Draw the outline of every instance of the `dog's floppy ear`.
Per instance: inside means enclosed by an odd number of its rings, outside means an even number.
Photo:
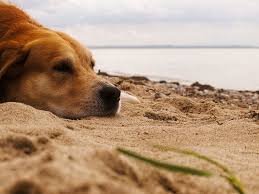
[[[15,76],[22,70],[24,62],[25,62],[27,57],[29,54],[29,50],[30,50],[28,46],[23,47],[16,45],[18,44],[14,42],[12,43],[5,43],[5,42],[0,44],[0,80],[7,72],[11,75],[9,76]]]

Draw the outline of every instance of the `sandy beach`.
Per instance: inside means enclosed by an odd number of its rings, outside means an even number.
[[[236,193],[226,181],[218,177],[202,178],[159,170],[143,163],[126,157],[115,151],[117,147],[125,148],[162,161],[205,169],[220,174],[221,172],[211,165],[203,161],[171,152],[163,152],[152,145],[162,145],[192,150],[214,159],[229,167],[234,172],[244,185],[247,194],[255,194],[259,192],[259,92],[240,91],[217,89],[211,86],[196,83],[191,86],[165,82],[153,82],[141,77],[126,78],[101,75],[122,89],[129,92],[138,97],[141,102],[140,104],[122,103],[121,113],[115,117],[105,118],[90,117],[79,120],[72,120],[62,119],[49,112],[38,110],[26,105],[17,103],[6,103],[0,104],[0,194],[7,194],[146,194],[232,194]]]

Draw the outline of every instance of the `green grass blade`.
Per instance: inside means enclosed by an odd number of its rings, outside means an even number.
[[[162,151],[170,151],[186,155],[189,155],[202,160],[206,161],[224,171],[227,175],[228,176],[220,176],[227,180],[236,191],[240,194],[245,194],[244,188],[242,184],[236,177],[233,172],[228,169],[227,167],[216,161],[208,157],[197,153],[192,151],[169,147],[158,145],[154,145],[155,148],[157,148]]]
[[[213,174],[207,171],[197,169],[183,166],[175,165],[158,161],[159,160],[156,160],[142,156],[141,155],[131,151],[123,149],[124,148],[117,148],[117,151],[127,156],[141,161],[156,167],[167,170],[173,172],[183,173],[185,174],[199,176],[209,177],[213,175]]]
[[[204,160],[216,166],[221,169],[225,172],[228,173],[233,173],[230,170],[223,165],[216,161],[204,155],[199,154],[193,151],[188,150],[184,150],[176,148],[163,146],[159,145],[154,145],[153,147],[157,148],[162,151],[170,151],[186,155],[189,155],[199,159]]]
[[[245,194],[244,188],[243,187],[239,180],[234,176],[230,176],[231,175],[227,176],[221,176],[224,178],[228,181],[230,185],[232,185],[233,188],[240,194]]]

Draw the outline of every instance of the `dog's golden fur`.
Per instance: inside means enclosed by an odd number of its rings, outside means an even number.
[[[106,115],[113,114],[117,111],[117,107],[113,110],[105,111],[97,96],[97,92],[99,88],[106,84],[104,81],[97,77],[93,69],[94,61],[90,51],[82,46],[80,43],[64,33],[48,29],[39,24],[23,11],[15,6],[0,2],[0,98],[2,102],[11,101],[20,102],[31,105],[37,108],[50,111],[62,117],[77,118],[90,115]]]

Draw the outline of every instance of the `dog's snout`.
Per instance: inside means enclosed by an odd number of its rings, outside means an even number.
[[[121,91],[117,88],[113,86],[107,85],[105,87],[104,85],[100,91],[100,96],[103,101],[106,105],[113,106],[117,104],[119,102],[120,98]]]

